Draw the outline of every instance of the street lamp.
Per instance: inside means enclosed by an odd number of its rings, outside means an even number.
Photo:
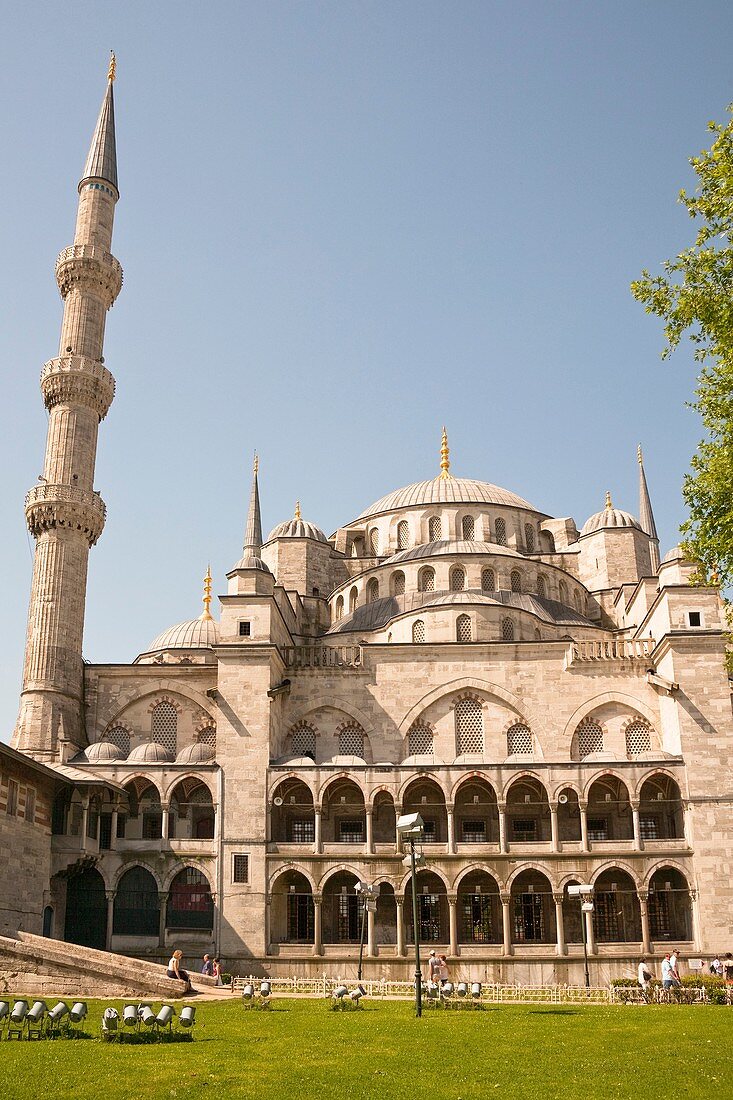
[[[397,819],[396,826],[397,838],[410,843],[410,856],[413,919],[415,958],[415,1008],[417,1018],[422,1016],[422,978],[420,962],[419,923],[416,883],[416,864],[415,841],[424,839],[424,821],[419,813],[414,813],[401,816]],[[424,866],[424,856],[421,861]]]
[[[588,997],[590,995],[590,986],[587,945],[586,924],[586,914],[593,912],[594,908],[593,899],[594,886],[590,884],[580,884],[578,885],[568,885],[568,896],[578,896],[581,900],[581,920],[584,954],[585,978],[585,983]]]
[[[362,977],[362,967],[366,922],[368,912],[376,912],[376,890],[374,886],[360,880],[356,883],[355,890],[356,894],[362,898],[362,906],[361,923],[359,956],[357,976],[358,983],[361,983]]]

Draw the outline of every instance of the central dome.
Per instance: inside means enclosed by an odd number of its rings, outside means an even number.
[[[469,478],[445,477],[439,475],[432,479],[412,484],[394,491],[379,499],[357,517],[359,520],[380,514],[399,510],[403,508],[439,504],[483,504],[500,505],[524,509],[536,512],[534,506],[514,493],[490,483]]]

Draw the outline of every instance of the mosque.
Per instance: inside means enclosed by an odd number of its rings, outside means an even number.
[[[662,558],[640,449],[638,517],[606,503],[578,528],[573,518],[550,516],[514,492],[455,472],[445,431],[433,476],[361,506],[330,537],[299,511],[263,537],[255,460],[242,553],[235,549],[215,618],[210,573],[205,578],[202,614],[165,630],[125,664],[86,664],[81,657],[88,555],[105,527],[105,506],[94,481],[98,429],[114,398],[115,381],[102,356],[106,315],[122,288],[122,269],[111,251],[118,182],[115,141],[114,60],[80,184],[75,240],[55,262],[64,313],[58,354],[40,372],[49,433],[42,476],[26,497],[25,512],[35,551],[20,709],[11,747],[0,746],[1,933],[21,928],[74,943],[162,960],[177,946],[189,957],[215,951],[234,973],[344,975],[354,966],[362,927],[359,881],[375,887],[376,905],[365,920],[365,975],[409,978],[414,931],[411,876],[394,826],[398,815],[419,812],[425,824],[416,889],[420,941],[447,954],[456,974],[491,981],[582,983],[585,938],[594,983],[631,972],[642,953],[654,959],[675,945],[685,957],[703,959],[731,946],[733,879],[730,782],[733,728],[721,597],[715,588],[691,585],[693,567],[675,547]],[[583,912],[571,884],[593,885],[593,911]]]

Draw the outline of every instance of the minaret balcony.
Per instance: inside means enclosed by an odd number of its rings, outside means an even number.
[[[106,507],[99,492],[84,490],[69,485],[44,483],[33,487],[26,496],[25,511],[28,528],[35,538],[48,529],[65,528],[82,532],[91,546],[95,544],[103,530],[106,516]]]
[[[112,402],[115,392],[115,380],[110,371],[99,361],[83,356],[68,355],[50,360],[43,367],[40,378],[41,389],[45,405],[48,410],[58,405],[81,405],[92,409],[98,416],[100,420],[104,418]]]
[[[110,253],[103,249],[93,245],[78,244],[67,247],[57,256],[55,274],[60,293],[65,298],[72,288],[77,285],[97,292],[105,299],[107,309],[111,306],[121,290],[123,279],[122,267],[117,259]]]

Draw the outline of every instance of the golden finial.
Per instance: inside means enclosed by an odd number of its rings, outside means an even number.
[[[301,520],[301,508],[300,501],[296,500],[294,516],[294,520]]]
[[[440,479],[448,479],[452,476],[449,471],[450,467],[449,449],[446,429],[444,425],[442,431],[440,473]]]
[[[637,456],[638,462],[641,466],[643,464],[643,460],[642,449],[641,444],[639,444],[637,450]]]
[[[110,59],[108,71],[108,82],[113,83],[116,77],[116,58],[114,52],[110,50]]]
[[[210,607],[212,600],[211,592],[212,588],[212,578],[210,570],[210,564],[207,567],[207,572],[204,578],[204,594],[203,598],[204,610],[201,616],[201,619],[206,620],[211,620]]]
[[[254,454],[253,469],[253,474],[257,477],[259,466],[259,457],[256,451]]]
[[[605,508],[608,510],[613,508],[610,491],[606,492]]]

